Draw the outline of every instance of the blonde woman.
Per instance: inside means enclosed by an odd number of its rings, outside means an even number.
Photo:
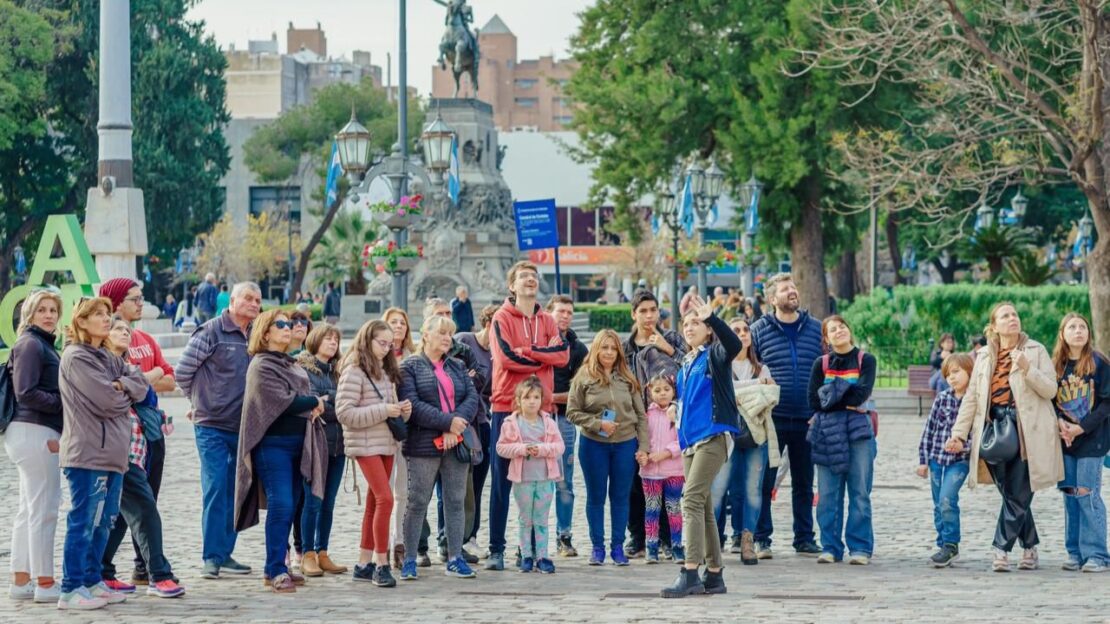
[[[407,464],[403,454],[396,452],[390,479],[390,487],[394,495],[394,503],[391,521],[391,535],[390,540],[393,556],[393,568],[400,570],[405,558],[405,551],[403,533],[404,512],[407,504]],[[408,314],[400,308],[392,307],[385,310],[381,319],[393,331],[392,348],[394,358],[399,366],[402,361],[415,353],[415,348]],[[418,560],[422,568],[430,566],[430,560],[425,551]]]
[[[62,300],[56,292],[43,289],[33,292],[22,304],[16,341],[11,352],[9,362],[17,403],[16,412],[4,435],[4,446],[17,471],[19,482],[18,502],[12,530],[10,566],[12,574],[9,595],[12,599],[54,603],[59,597],[60,590],[54,579],[54,542],[61,495],[61,474],[59,470],[59,441],[63,428],[62,404],[58,383],[60,357],[55,348],[57,328],[62,308]]]

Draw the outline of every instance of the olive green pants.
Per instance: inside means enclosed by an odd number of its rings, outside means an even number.
[[[703,560],[708,568],[717,569],[723,567],[721,548],[716,521],[711,502],[711,485],[727,459],[727,447],[726,434],[720,434],[698,446],[692,455],[683,455],[685,482],[682,499],[683,535],[686,546],[686,562],[700,564]]]

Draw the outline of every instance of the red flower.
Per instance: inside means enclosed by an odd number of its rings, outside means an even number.
[[[368,260],[364,260],[366,261],[363,261],[362,266],[365,268],[369,268],[369,264],[370,264]]]
[[[376,270],[378,273],[382,273],[386,270],[384,264],[380,263],[376,265]]]
[[[396,245],[394,241],[390,241],[388,244],[387,249],[388,252],[392,252],[396,249]]]

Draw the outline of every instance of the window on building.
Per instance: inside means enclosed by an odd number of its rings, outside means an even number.
[[[569,115],[557,115],[553,117],[553,122],[556,124],[566,126],[571,124],[573,118]]]
[[[570,245],[584,245],[593,246],[597,245],[597,235],[596,231],[597,223],[597,215],[595,211],[576,207],[572,209],[571,218]]]
[[[538,81],[535,79],[514,79],[514,87],[517,89],[526,90],[531,89],[536,86]]]
[[[529,97],[519,97],[515,99],[515,104],[520,107],[525,108],[535,108],[538,104],[538,99]]]
[[[274,216],[283,219],[287,216],[291,219],[294,233],[299,233],[301,226],[301,197],[300,186],[254,186],[249,189],[250,203],[249,210],[251,215],[258,216],[266,212],[270,213]]]

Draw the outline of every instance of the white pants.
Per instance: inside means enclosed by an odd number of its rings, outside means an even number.
[[[391,475],[390,484],[394,499],[391,521],[390,553],[394,552],[392,547],[404,544],[403,524],[408,497],[408,484],[406,460],[399,449],[394,456],[393,470]],[[406,557],[411,556],[407,552]]]
[[[12,532],[10,571],[28,573],[33,577],[54,577],[54,545],[61,495],[61,477],[58,454],[50,452],[47,447],[48,440],[59,440],[60,434],[45,426],[21,422],[12,422],[4,435],[4,445],[7,453],[17,469],[19,478],[19,499]]]

